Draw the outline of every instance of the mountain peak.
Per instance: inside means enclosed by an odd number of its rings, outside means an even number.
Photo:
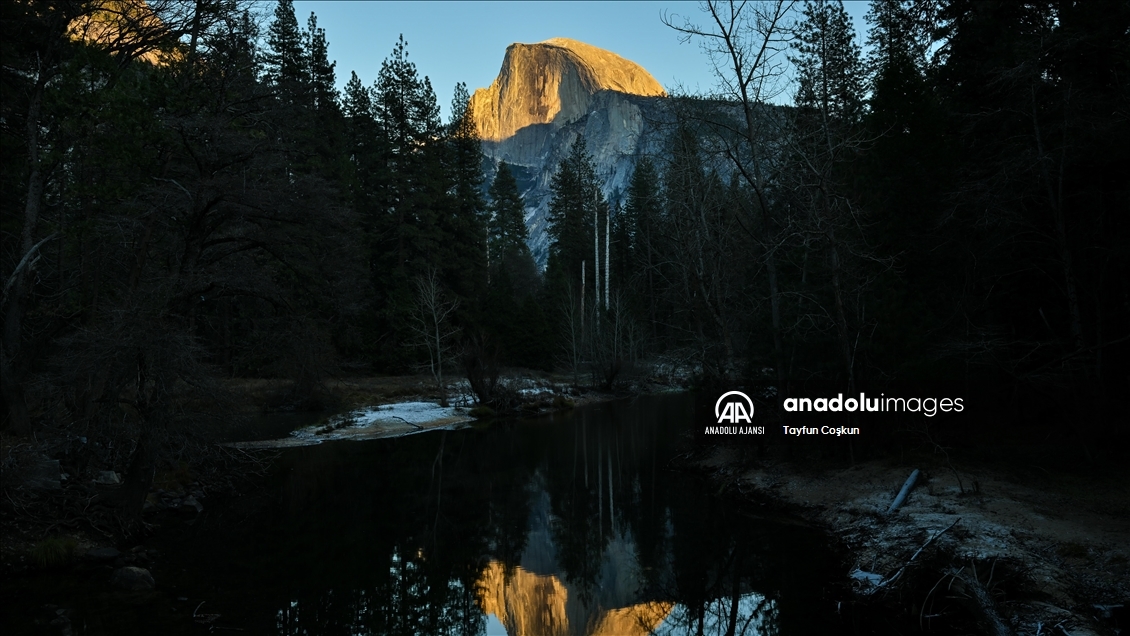
[[[643,67],[612,52],[575,40],[557,37],[534,44],[514,43],[507,48],[500,73],[490,87],[476,90],[470,102],[480,137],[487,141],[503,141],[527,126],[542,124],[565,125],[586,114],[593,94],[605,90],[644,96],[666,96],[664,89]]]

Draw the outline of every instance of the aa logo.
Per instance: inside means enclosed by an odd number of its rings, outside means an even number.
[[[754,412],[754,407],[750,398],[741,391],[728,391],[718,398],[715,407],[715,414],[718,424],[726,423],[737,424],[741,422],[752,423],[752,416]],[[741,399],[734,399],[727,401],[732,395]]]

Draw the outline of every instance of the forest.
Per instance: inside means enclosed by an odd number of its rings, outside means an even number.
[[[441,121],[437,91],[411,60],[405,38],[393,43],[376,79],[351,75],[341,91],[326,32],[312,13],[303,28],[289,0],[265,8],[237,0],[4,2],[2,123],[2,377],[5,486],[27,458],[62,453],[80,470],[118,469],[126,475],[116,503],[126,518],[138,516],[158,465],[185,461],[217,440],[240,400],[233,378],[285,379],[275,407],[315,411],[333,403],[324,382],[331,377],[428,373],[446,398],[446,379],[465,378],[480,403],[504,412],[517,398],[501,378],[510,367],[568,374],[574,382],[613,391],[663,359],[686,364],[696,387],[748,387],[771,419],[786,396],[857,393],[964,397],[965,416],[951,419],[948,440],[1044,439],[1064,461],[1117,460],[1123,446],[1130,380],[1130,125],[1130,6],[1123,2],[876,0],[859,35],[840,2],[707,3],[695,21],[668,25],[702,47],[719,80],[712,94],[672,96],[667,152],[639,160],[623,204],[609,205],[582,139],[553,176],[549,260],[542,271],[530,256],[521,194],[508,166],[485,166],[463,83],[451,88],[450,121]],[[904,423],[888,417],[866,452],[882,453]]]

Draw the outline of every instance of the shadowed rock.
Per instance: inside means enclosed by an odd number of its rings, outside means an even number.
[[[110,582],[113,587],[127,591],[139,591],[152,590],[155,586],[155,582],[150,572],[143,568],[129,566],[117,569],[111,576]]]

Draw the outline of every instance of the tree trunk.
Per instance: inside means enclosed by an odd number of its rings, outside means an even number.
[[[155,455],[152,443],[152,434],[155,406],[147,395],[150,380],[148,364],[144,352],[139,351],[137,357],[137,384],[135,404],[139,424],[141,431],[122,485],[117,494],[119,504],[122,509],[122,518],[127,524],[132,525],[139,521],[145,501],[153,481],[155,470]]]
[[[0,340],[0,370],[4,377],[0,384],[4,401],[7,405],[7,427],[15,433],[28,433],[31,428],[30,419],[21,385],[26,375],[25,365],[19,357],[22,343],[22,319],[26,306],[26,296],[29,289],[27,273],[32,268],[31,263],[15,272],[10,295],[6,298],[2,340]],[[42,101],[47,77],[41,67],[29,101],[26,128],[26,140],[28,151],[29,174],[21,239],[21,253],[28,257],[35,247],[34,238],[47,176],[41,167],[38,146]]]
[[[780,295],[778,283],[776,261],[773,251],[770,247],[766,256],[766,268],[770,294],[771,316],[771,327],[774,349],[774,361],[778,383],[777,390],[778,404],[787,393],[787,377],[784,361],[781,331]],[[783,418],[783,413],[779,416]]]
[[[155,455],[153,450],[150,429],[153,424],[142,414],[140,424],[142,430],[118,495],[118,502],[122,510],[122,519],[131,525],[139,521],[147,495],[152,485],[155,472]]]

